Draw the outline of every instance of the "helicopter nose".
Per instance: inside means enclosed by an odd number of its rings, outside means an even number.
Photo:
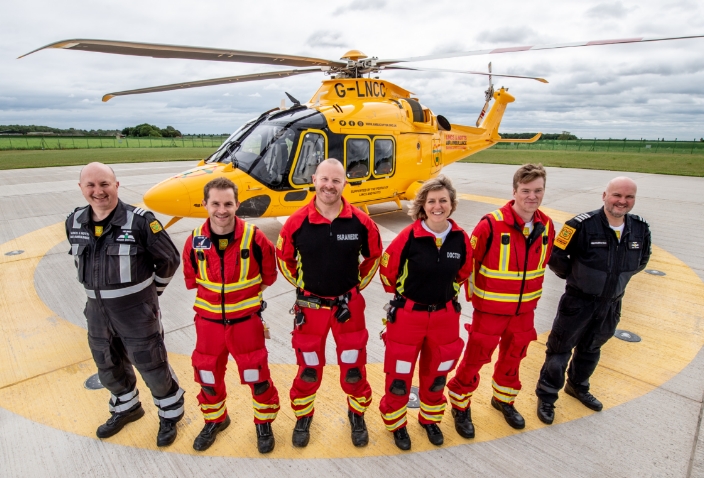
[[[177,178],[170,178],[154,186],[145,193],[143,198],[145,203],[148,208],[154,211],[165,215],[183,217],[188,217],[191,210],[191,205],[190,196],[188,190],[181,179]]]

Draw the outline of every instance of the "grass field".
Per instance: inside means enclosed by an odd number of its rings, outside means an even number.
[[[129,163],[159,161],[171,161],[200,160],[215,152],[216,146],[207,148],[159,148],[127,149],[119,148],[63,150],[54,150],[0,151],[0,170],[12,169],[37,168],[60,166],[83,165],[93,161],[97,161],[105,163]]]
[[[663,154],[604,152],[548,151],[489,149],[466,158],[460,162],[503,164],[510,164],[541,163],[545,166],[571,168],[593,169],[689,176],[704,177],[704,156],[693,154]]]

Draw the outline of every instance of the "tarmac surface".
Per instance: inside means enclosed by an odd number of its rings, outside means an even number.
[[[634,213],[644,216],[652,226],[654,253],[648,268],[665,272],[665,276],[640,273],[627,288],[620,327],[643,338],[636,344],[613,339],[603,348],[601,363],[592,379],[592,392],[605,403],[605,410],[595,414],[564,393],[557,403],[555,424],[547,427],[536,419],[534,387],[543,358],[545,343],[564,284],[552,272],[546,273],[543,295],[535,315],[539,340],[533,343],[521,368],[523,389],[515,404],[528,423],[524,431],[513,431],[490,405],[490,365],[482,370],[482,384],[473,397],[472,413],[478,437],[467,441],[455,434],[448,408],[444,422],[445,446],[432,447],[415,419],[418,411],[409,411],[409,431],[413,440],[412,452],[400,452],[383,426],[377,410],[383,383],[383,347],[380,339],[382,306],[388,299],[377,277],[364,292],[367,308],[369,378],[375,393],[367,415],[370,445],[360,450],[351,446],[343,393],[339,390],[334,343],[328,339],[325,379],[318,395],[310,445],[302,450],[291,447],[290,436],[295,419],[288,405],[288,388],[295,372],[295,357],[290,345],[292,287],[281,277],[264,293],[270,308],[264,313],[273,335],[267,343],[273,376],[283,405],[273,426],[278,445],[272,454],[262,457],[256,450],[249,391],[240,385],[233,361],[228,374],[228,409],[234,422],[207,452],[197,455],[190,445],[202,426],[189,358],[195,342],[192,308],[194,293],[185,289],[180,269],[161,299],[166,344],[171,362],[186,392],[186,417],[179,425],[179,435],[172,447],[158,450],[154,443],[158,420],[146,386],[140,382],[146,416],[107,441],[95,438],[95,428],[108,417],[106,390],[87,390],[82,383],[96,372],[87,344],[83,311],[86,296],[77,280],[63,230],[64,217],[76,206],[86,204],[77,185],[79,167],[0,171],[0,449],[0,476],[257,476],[331,474],[346,476],[388,475],[427,476],[490,474],[496,476],[645,476],[704,477],[704,431],[701,426],[704,389],[704,248],[695,234],[704,229],[704,178],[550,168],[543,210],[555,220],[558,229],[568,217],[601,207],[601,194],[608,180],[624,173],[637,181],[639,188]],[[469,232],[484,214],[509,200],[514,166],[457,163],[444,169],[462,195],[454,219]],[[120,182],[120,199],[133,204],[140,204],[143,192],[159,181],[193,166],[190,162],[113,165]],[[369,207],[387,245],[411,220],[392,204]],[[179,249],[200,219],[183,219],[168,230]],[[282,220],[267,218],[252,220],[275,243]],[[471,322],[471,305],[464,304],[462,323]]]

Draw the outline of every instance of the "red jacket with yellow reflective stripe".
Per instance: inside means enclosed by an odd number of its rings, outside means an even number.
[[[217,251],[218,244],[212,244],[209,219],[187,239],[183,252],[184,276],[187,289],[197,288],[194,310],[202,317],[217,320],[242,318],[257,312],[261,303],[261,285],[272,285],[277,277],[274,246],[265,235],[254,226],[236,218],[233,242],[229,243],[222,258]]]
[[[534,310],[541,295],[545,269],[550,256],[555,234],[554,226],[550,218],[539,210],[535,212],[533,220],[533,230],[527,238],[523,233],[524,221],[516,214],[512,207],[515,201],[510,201],[501,208],[483,217],[473,231],[470,241],[474,250],[474,271],[471,282],[473,307],[484,312],[499,315],[515,315]]]

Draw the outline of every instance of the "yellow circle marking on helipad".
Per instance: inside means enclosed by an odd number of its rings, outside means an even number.
[[[33,285],[33,276],[41,258],[65,238],[64,226],[60,223],[36,231],[0,245],[0,333],[0,406],[33,421],[78,435],[95,438],[95,428],[107,418],[107,392],[85,390],[83,382],[96,371],[87,343],[85,330],[59,317],[41,301]],[[654,389],[675,376],[693,359],[704,343],[697,316],[704,307],[704,284],[687,265],[661,248],[654,246],[649,268],[666,272],[664,278],[641,273],[633,278],[625,296],[620,327],[633,331],[642,337],[640,344],[611,340],[605,346],[592,383],[592,390],[603,402],[606,409],[625,403]],[[375,363],[367,366],[369,380],[375,393],[366,419],[371,440],[367,448],[357,449],[350,442],[344,393],[340,390],[337,366],[326,366],[324,380],[317,397],[310,445],[304,449],[293,448],[289,440],[296,419],[288,405],[288,389],[297,368],[292,364],[270,364],[283,406],[273,426],[277,442],[276,449],[266,458],[330,458],[402,454],[384,427],[377,409],[384,383],[383,364]],[[472,413],[477,432],[475,440],[464,440],[455,433],[450,416],[441,425],[445,435],[445,447],[491,440],[544,427],[535,414],[536,400],[533,391],[544,356],[544,346],[548,333],[543,333],[531,347],[521,369],[524,391],[515,402],[528,423],[524,431],[516,431],[508,426],[501,415],[490,407],[490,366],[485,367],[482,382],[473,399]],[[234,422],[203,455],[235,457],[264,457],[257,452],[249,390],[239,385],[236,372],[227,375],[229,393],[228,409]],[[169,353],[169,358],[186,392],[186,415],[179,425],[179,434],[175,444],[161,451],[196,455],[191,443],[204,424],[195,399],[198,389],[193,380],[189,356]],[[154,450],[158,419],[145,385],[140,381],[139,386],[147,415],[105,442]],[[568,396],[558,402],[555,424],[567,422],[593,413]],[[409,410],[409,430],[413,440],[413,452],[435,449],[426,439],[424,430],[417,425],[417,410]],[[462,194],[461,199],[503,205],[506,200]],[[556,221],[564,223],[572,214],[543,208]],[[4,253],[23,248],[23,255],[8,256]],[[56,280],[74,280],[62,277]]]

